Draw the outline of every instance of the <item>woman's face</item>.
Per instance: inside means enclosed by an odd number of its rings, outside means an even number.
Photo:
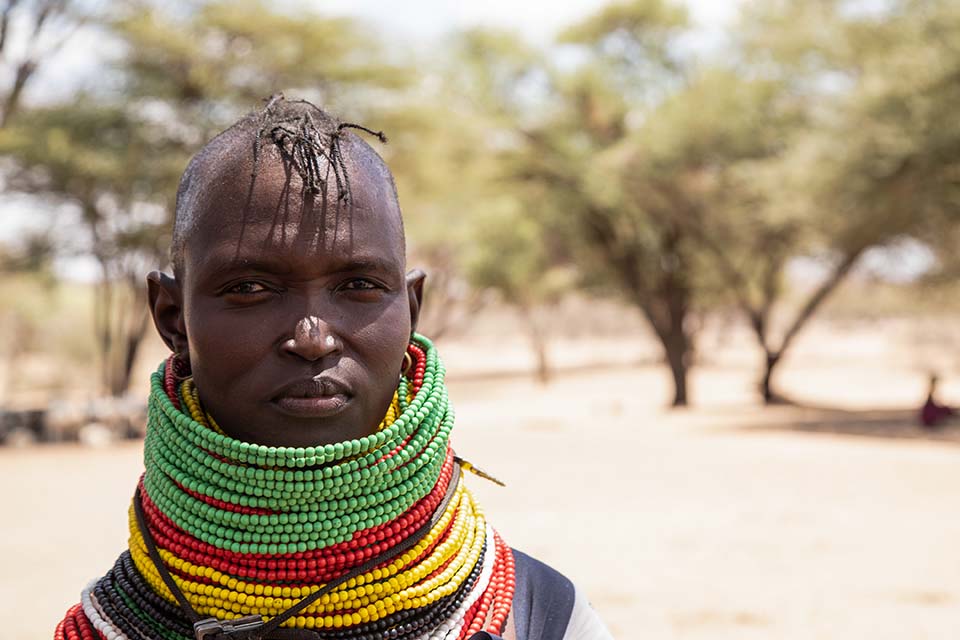
[[[151,275],[151,301],[160,333],[182,332],[181,338],[165,336],[169,345],[180,340],[186,352],[203,405],[228,435],[246,441],[275,446],[313,446],[361,437],[373,433],[391,402],[403,364],[404,354],[418,314],[423,274],[406,277],[402,223],[392,186],[365,162],[350,162],[351,199],[337,202],[334,188],[324,207],[323,196],[301,198],[299,177],[286,171],[278,160],[262,160],[252,188],[249,168],[235,168],[209,183],[197,205],[196,221],[184,245],[183,266],[176,282]],[[179,305],[179,317],[161,303],[166,296]]]

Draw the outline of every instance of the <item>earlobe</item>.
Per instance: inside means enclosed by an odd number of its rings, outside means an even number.
[[[175,278],[158,271],[152,271],[147,277],[148,298],[150,310],[158,333],[168,347],[186,363],[189,363],[189,350],[183,308],[182,292],[179,283]]]
[[[406,285],[409,301],[411,325],[411,334],[416,331],[423,299],[423,289],[426,275],[421,269],[415,268],[408,272],[406,276]]]

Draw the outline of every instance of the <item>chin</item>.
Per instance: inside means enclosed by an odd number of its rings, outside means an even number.
[[[357,429],[352,422],[346,422],[342,419],[304,418],[293,418],[287,417],[278,424],[274,422],[274,426],[256,435],[253,442],[269,446],[303,447],[320,446],[358,438],[369,434],[373,430]]]
[[[282,410],[275,402],[269,402],[265,409],[247,412],[240,428],[231,428],[227,424],[219,423],[228,436],[248,443],[268,446],[287,447],[298,447],[321,446],[362,437],[376,431],[379,420],[370,428],[358,428],[364,421],[356,416],[352,402],[332,416],[319,417],[306,412]]]

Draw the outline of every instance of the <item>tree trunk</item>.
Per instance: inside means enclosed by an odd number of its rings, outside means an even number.
[[[781,353],[774,354],[767,352],[765,359],[764,370],[760,384],[760,388],[764,404],[769,405],[779,402],[782,398],[774,392],[772,385],[772,377],[775,369],[781,358]]]
[[[684,334],[676,338],[663,341],[668,364],[670,368],[674,387],[674,396],[671,407],[688,407],[688,390],[687,383],[689,352],[688,340]]]
[[[544,331],[536,320],[533,310],[520,304],[518,310],[521,317],[536,360],[536,379],[541,384],[547,384],[550,380],[552,371],[549,360],[546,336]]]
[[[674,387],[674,396],[671,407],[684,407],[688,405],[688,394],[687,375],[692,361],[692,340],[688,332],[688,320],[690,305],[690,290],[681,284],[675,274],[668,274],[662,280],[655,296],[652,300],[642,291],[634,291],[634,301],[641,310],[663,347],[666,361],[670,369]]]
[[[551,375],[551,369],[547,353],[546,342],[541,334],[531,336],[535,353],[537,365],[537,379],[540,384],[546,384],[550,381]]]
[[[585,234],[601,251],[618,277],[623,292],[629,293],[630,299],[640,310],[662,344],[674,385],[673,407],[688,406],[687,374],[691,361],[691,338],[688,332],[687,320],[693,295],[689,277],[690,261],[685,249],[686,229],[676,223],[673,215],[667,215],[658,221],[665,226],[658,229],[659,237],[656,253],[659,269],[646,269],[644,241],[635,240],[641,235],[635,229],[634,242],[624,242],[621,233],[613,223],[607,211],[600,208],[588,208],[586,218],[583,222]]]
[[[772,377],[776,367],[801,331],[851,271],[866,248],[861,247],[850,251],[836,266],[831,274],[812,293],[798,312],[782,338],[779,347],[774,350],[769,344],[765,323],[753,324],[756,336],[766,354],[764,372],[760,382],[760,390],[765,404],[776,404],[785,400],[775,392],[772,385]],[[768,303],[772,306],[772,300]],[[763,313],[769,313],[768,309]]]
[[[110,373],[112,369],[111,364],[112,343],[111,302],[111,285],[108,280],[109,276],[104,265],[103,280],[95,285],[93,310],[94,314],[94,327],[97,339],[100,383],[100,393],[110,394],[112,389]]]
[[[21,102],[22,94],[28,82],[36,70],[37,66],[34,61],[29,60],[21,63],[17,68],[15,74],[14,81],[4,101],[2,115],[0,115],[0,128],[6,127],[15,113],[19,109]]]
[[[657,307],[638,300],[641,309],[663,347],[666,361],[670,369],[674,388],[674,395],[671,407],[688,407],[688,373],[692,360],[692,341],[686,330],[687,306],[683,295],[675,295],[675,299],[671,300],[671,304],[664,305],[669,312],[665,314],[657,314]],[[682,289],[673,294],[683,294]]]
[[[139,321],[130,328],[128,335],[122,337],[123,352],[118,354],[115,359],[116,363],[115,369],[111,374],[111,396],[120,397],[126,393],[129,387],[137,355],[148,325],[145,321]]]

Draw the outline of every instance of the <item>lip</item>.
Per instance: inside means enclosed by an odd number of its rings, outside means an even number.
[[[293,417],[304,418],[323,418],[333,416],[343,411],[349,403],[352,395],[348,386],[342,382],[331,377],[321,375],[295,382],[282,388],[272,401],[275,406],[282,412]]]

